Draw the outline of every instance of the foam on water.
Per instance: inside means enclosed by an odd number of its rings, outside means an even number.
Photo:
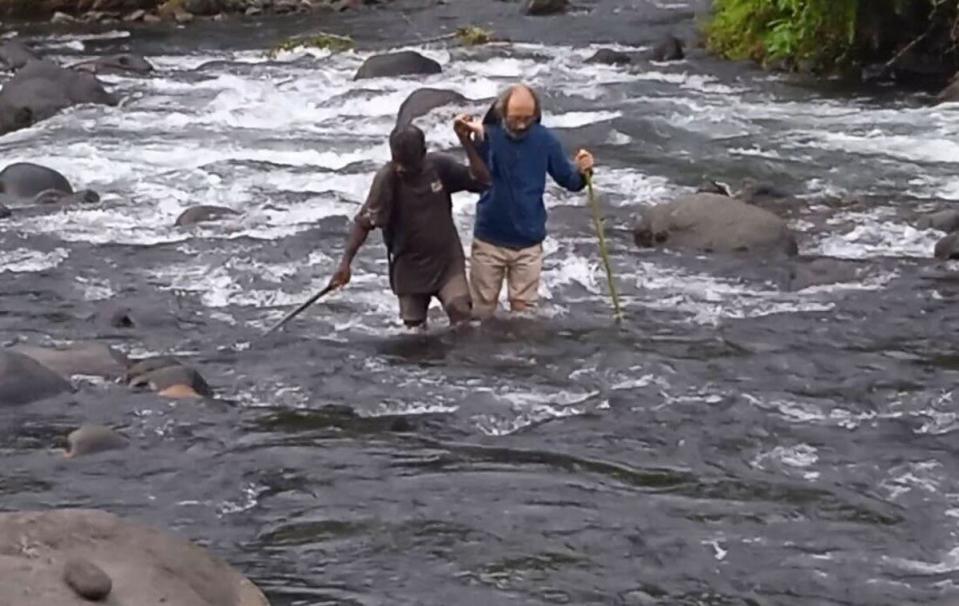
[[[552,299],[552,287],[559,287],[575,283],[581,286],[593,294],[599,294],[599,283],[598,279],[603,270],[598,262],[567,252],[565,258],[560,258],[556,253],[549,256],[550,261],[543,269],[543,280],[540,295],[547,299]]]
[[[805,471],[805,469],[817,463],[819,459],[816,448],[804,443],[793,446],[777,446],[770,451],[759,454],[750,462],[752,466],[762,469],[785,466],[798,469],[801,476],[810,481],[818,479],[820,473],[816,471]]]
[[[659,72],[650,70],[631,74],[636,80],[645,80],[677,85],[681,89],[691,90],[719,95],[728,95],[745,92],[748,88],[740,87],[735,88],[724,84],[720,84],[715,77],[699,74],[690,74],[686,72],[679,73],[673,72]]]
[[[937,190],[934,195],[951,200],[959,200],[959,177],[942,183],[940,189]]]
[[[509,435],[532,425],[553,419],[585,414],[589,410],[584,404],[589,400],[597,396],[599,392],[576,393],[568,391],[560,391],[555,393],[512,391],[506,391],[498,395],[499,399],[510,406],[512,414],[506,415],[479,414],[470,418],[479,430],[488,435],[495,436]]]
[[[639,261],[633,274],[622,274],[624,279],[632,278],[636,287],[640,291],[644,307],[688,314],[690,322],[712,325],[719,324],[723,318],[742,318],[757,317],[773,314],[829,311],[835,303],[815,296],[815,291],[793,293],[755,288],[749,285],[704,274],[693,274],[674,269],[667,269],[655,263]]]
[[[878,128],[860,135],[819,131],[806,133],[809,137],[804,145],[854,152],[858,154],[869,156],[875,155],[888,156],[899,160],[959,164],[959,127],[942,134],[941,138],[933,138],[918,142],[914,137],[888,134]]]
[[[936,243],[942,236],[942,232],[931,229],[923,230],[904,224],[881,219],[875,210],[871,213],[848,213],[843,216],[843,221],[852,220],[856,225],[846,232],[832,233],[807,246],[807,250],[813,254],[854,259],[883,256],[910,257],[931,257]]]
[[[114,296],[117,292],[107,279],[83,276],[76,276],[73,280],[74,285],[82,292],[83,299],[89,301],[107,300]]]
[[[933,493],[939,493],[941,480],[937,471],[942,469],[942,464],[934,459],[925,461],[906,463],[889,470],[887,478],[880,483],[880,487],[894,500],[911,491],[923,491]]]
[[[18,248],[13,250],[5,251],[0,250],[0,273],[4,272],[21,273],[42,271],[56,267],[69,256],[69,251],[59,247],[50,252],[45,253],[25,248]]]
[[[820,423],[828,421],[828,414],[816,403],[777,399],[765,400],[744,392],[742,397],[753,405],[776,413],[788,420],[799,423],[806,423],[815,422]]]
[[[660,176],[647,174],[639,170],[631,169],[609,168],[598,172],[594,180],[594,190],[602,205],[611,205],[617,207],[628,207],[646,205],[653,205],[670,201],[679,195],[692,192],[692,188],[679,186]]]
[[[927,562],[897,557],[887,556],[882,556],[882,559],[885,563],[890,564],[909,574],[930,575],[940,575],[952,573],[959,571],[959,546],[948,552],[941,562]],[[955,587],[950,581],[949,586]]]
[[[167,266],[160,270],[151,270],[150,275],[153,280],[164,284],[163,288],[201,293],[201,299],[204,305],[213,308],[222,308],[235,305],[256,307],[279,306],[283,307],[297,305],[310,295],[325,286],[335,264],[329,256],[319,251],[315,251],[302,261],[279,264],[266,264],[233,255],[223,263],[203,264],[187,263]],[[245,283],[255,277],[269,281],[277,285],[281,284],[284,277],[292,273],[297,266],[309,267],[316,274],[302,290],[291,293],[274,286],[266,288],[252,288]],[[355,281],[362,285],[363,278]]]

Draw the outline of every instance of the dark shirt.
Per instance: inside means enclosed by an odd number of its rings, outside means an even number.
[[[392,162],[386,163],[375,175],[367,200],[354,219],[368,229],[382,228],[389,258],[391,287],[396,295],[436,294],[450,274],[450,270],[460,267],[465,263],[463,249],[453,220],[451,194],[463,191],[478,193],[484,191],[485,186],[472,177],[469,167],[444,154],[428,153],[421,171],[414,175],[396,173]]]

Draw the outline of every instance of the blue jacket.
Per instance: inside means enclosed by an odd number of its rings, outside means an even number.
[[[511,139],[500,125],[487,124],[484,139],[477,145],[480,156],[485,160],[492,177],[492,186],[482,194],[477,205],[474,237],[494,245],[515,248],[525,248],[539,244],[545,239],[547,214],[543,199],[546,174],[550,175],[556,183],[570,191],[581,191],[585,186],[585,180],[566,155],[561,143],[548,128],[536,122],[521,139]]]

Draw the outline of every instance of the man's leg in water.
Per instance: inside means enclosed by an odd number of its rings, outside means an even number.
[[[440,300],[452,326],[467,322],[472,319],[472,308],[469,285],[466,278],[465,262],[461,262],[459,266],[453,270],[451,275],[443,285],[437,295]]]
[[[517,251],[511,261],[507,274],[507,292],[511,311],[518,312],[526,311],[536,307],[538,302],[538,294],[543,262],[543,248],[542,243],[534,246]]]
[[[486,319],[493,316],[498,306],[499,295],[505,275],[507,263],[506,250],[478,239],[474,238],[471,252],[469,280],[474,316],[479,319]]]
[[[399,297],[400,315],[406,327],[411,329],[425,326],[429,304],[431,299],[431,295],[404,295]]]

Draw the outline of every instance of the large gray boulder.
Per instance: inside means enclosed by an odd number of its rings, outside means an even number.
[[[64,393],[73,392],[73,386],[57,373],[28,356],[13,351],[3,350],[0,354],[0,405],[20,405],[42,400]]]
[[[0,65],[10,70],[15,71],[23,67],[30,61],[40,59],[39,55],[29,47],[23,43],[16,40],[10,40],[0,45]]]
[[[228,564],[197,545],[156,528],[121,518],[107,512],[85,509],[0,513],[0,603],[4,606],[84,606],[95,600],[113,606],[269,606],[269,602],[255,585]]]
[[[67,69],[46,60],[31,60],[18,70],[15,76],[5,83],[0,91],[0,134],[20,129],[49,118],[68,107],[80,104],[101,104],[113,106],[118,105],[118,99],[106,91],[93,74],[76,70]]]
[[[943,260],[950,260],[959,259],[959,232],[952,232],[937,242],[934,248],[934,257]]]
[[[447,105],[453,105],[462,106],[469,101],[464,95],[452,90],[426,87],[415,90],[402,103],[397,113],[396,128],[407,126],[415,119],[426,114],[433,109]]]
[[[366,59],[354,76],[354,80],[382,77],[397,77],[407,75],[427,75],[441,73],[442,68],[439,63],[414,51],[406,50],[370,56]]]
[[[45,347],[28,344],[19,344],[12,346],[11,350],[28,356],[61,375],[67,377],[74,375],[98,376],[111,379],[120,378],[125,372],[129,362],[123,353],[104,344],[96,342],[78,342],[69,345],[57,347]]]
[[[646,209],[633,229],[634,239],[639,247],[663,246],[668,248],[712,252],[780,253],[792,256],[797,254],[798,246],[794,235],[788,228],[785,221],[768,211],[724,195],[708,193],[695,193]]]

